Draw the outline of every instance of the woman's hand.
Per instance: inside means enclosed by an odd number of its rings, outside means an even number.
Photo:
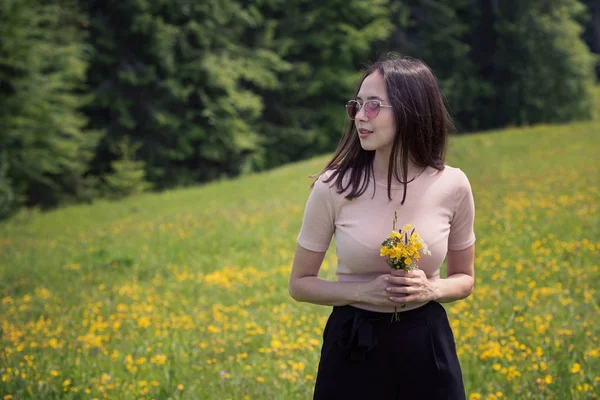
[[[427,278],[423,270],[418,269],[409,271],[401,270],[392,270],[391,275],[388,279],[388,286],[386,290],[391,301],[395,303],[400,303],[423,302],[437,299],[437,287],[431,282]]]
[[[358,296],[359,302],[376,305],[391,306],[398,305],[390,299],[391,292],[386,289],[396,286],[392,282],[393,276],[389,274],[384,274],[370,281],[358,284]],[[404,296],[399,294],[396,296]]]

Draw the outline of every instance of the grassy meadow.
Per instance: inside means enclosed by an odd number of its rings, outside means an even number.
[[[0,225],[0,399],[311,399],[323,331],[330,308],[295,302],[288,296],[287,283],[310,181],[306,176],[322,169],[326,156],[263,173],[197,187],[141,196],[118,202],[99,202],[89,206],[75,206],[47,213],[23,212]],[[600,121],[509,130],[452,138],[447,164],[462,168],[470,179],[476,202],[476,283],[474,292],[467,300],[446,304],[456,339],[469,399],[599,399],[600,387],[599,229]],[[335,256],[332,245],[323,266],[322,277],[335,279]]]

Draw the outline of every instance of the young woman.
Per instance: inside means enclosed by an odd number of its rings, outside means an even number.
[[[294,300],[334,307],[323,332],[323,342],[314,395],[314,399],[465,399],[465,393],[453,336],[443,304],[470,296],[474,282],[474,203],[469,181],[461,170],[444,164],[447,136],[453,126],[437,81],[430,69],[421,61],[405,57],[383,59],[368,68],[360,82],[358,93],[345,105],[351,123],[332,158],[316,180],[307,202],[290,278],[289,291]],[[411,223],[428,247],[432,255],[423,255],[415,271],[391,270],[380,254],[381,243],[391,233],[395,210],[398,216],[397,227]],[[317,273],[334,234],[338,261],[336,282],[320,279]],[[440,278],[440,266],[447,258],[447,277]],[[391,316],[397,306],[400,321],[392,321]]]

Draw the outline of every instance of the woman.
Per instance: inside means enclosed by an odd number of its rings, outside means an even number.
[[[346,106],[351,123],[332,158],[313,184],[313,189],[308,199],[291,272],[289,290],[295,300],[334,307],[325,327],[314,396],[316,399],[465,399],[465,393],[453,335],[442,303],[462,299],[470,295],[474,282],[474,202],[469,182],[462,170],[444,165],[447,137],[452,125],[438,83],[430,69],[421,61],[405,57],[384,59],[371,66],[361,79],[358,92]],[[380,255],[381,244],[391,231],[395,210],[399,227],[411,223],[432,253],[421,257],[415,271],[391,270]],[[326,281],[317,276],[333,234],[338,258],[337,281]],[[447,259],[447,278],[440,278],[440,265]],[[398,322],[390,318],[396,307],[400,314]]]

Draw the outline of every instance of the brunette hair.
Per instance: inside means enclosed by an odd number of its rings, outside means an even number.
[[[443,171],[448,137],[448,133],[454,130],[454,126],[445,104],[444,98],[436,78],[428,66],[422,61],[408,57],[391,54],[368,67],[360,80],[354,95],[356,97],[364,79],[372,73],[379,72],[384,79],[397,129],[389,159],[387,180],[388,190],[388,197],[391,201],[391,187],[392,173],[404,186],[404,193],[401,204],[406,200],[408,161],[410,157],[417,166],[434,168]],[[375,152],[362,149],[357,133],[355,122],[352,120],[331,159],[323,170],[312,178],[317,178],[327,171],[332,170],[332,175],[324,183],[334,180],[339,194],[350,188],[350,192],[345,197],[350,200],[363,194],[368,187],[369,175],[374,177],[373,164]],[[398,177],[398,154],[402,161],[403,178]],[[350,177],[344,185],[344,177],[349,171]]]

